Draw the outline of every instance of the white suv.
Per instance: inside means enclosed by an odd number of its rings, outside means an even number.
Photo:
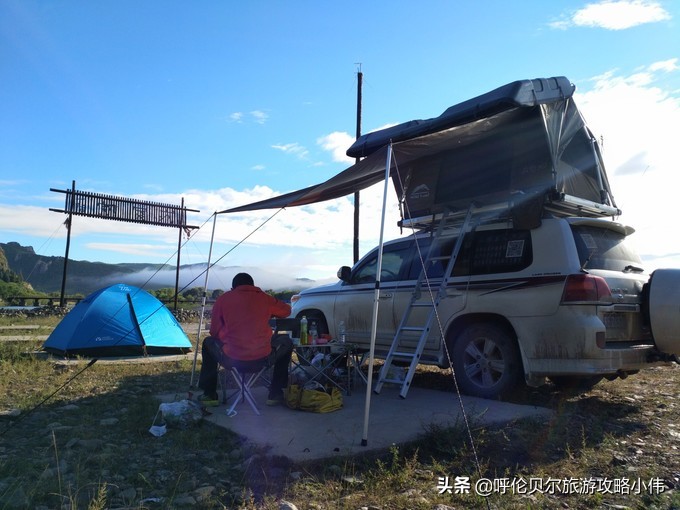
[[[438,323],[434,324],[419,362],[446,368],[452,364],[460,390],[470,395],[498,399],[514,389],[523,377],[531,387],[545,383],[547,378],[559,385],[578,385],[585,389],[605,378],[625,377],[653,364],[674,361],[680,352],[680,270],[658,270],[650,277],[643,270],[641,260],[625,241],[634,229],[605,218],[547,217],[536,229],[514,229],[511,220],[482,225],[466,235],[442,300],[438,307]],[[367,349],[370,341],[378,250],[372,250],[353,267],[341,267],[338,283],[308,289],[293,297],[293,316],[315,321],[321,332],[337,337],[339,322],[344,321],[348,341]],[[375,350],[377,357],[385,357],[413,294],[424,258],[434,237],[422,232],[385,244],[382,265],[379,312]],[[450,255],[459,232],[450,230],[437,238],[435,251]],[[434,293],[443,279],[443,269],[434,265],[427,276]],[[414,308],[411,317],[420,313],[423,323],[427,312]],[[418,299],[432,299],[425,291]],[[415,348],[418,336],[414,333],[412,344]]]

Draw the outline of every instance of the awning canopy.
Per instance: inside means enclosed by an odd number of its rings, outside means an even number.
[[[405,205],[405,218],[437,213],[444,207],[466,207],[472,201],[483,204],[522,200],[522,196],[540,200],[543,196],[568,195],[589,202],[614,206],[597,142],[586,126],[572,99],[575,87],[563,77],[514,82],[449,108],[439,117],[426,120],[415,120],[361,136],[347,151],[348,156],[365,158],[323,183],[269,199],[222,211],[228,213],[306,205],[342,197],[382,181],[385,175],[387,147],[391,142],[393,155],[389,172],[396,192]]]
[[[370,186],[383,180],[385,175],[386,147],[383,147],[380,151],[350,167],[323,183],[272,198],[238,207],[225,210],[218,213],[231,213],[306,205],[342,197]]]

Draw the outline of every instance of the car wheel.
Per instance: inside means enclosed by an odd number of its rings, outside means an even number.
[[[495,399],[507,396],[518,384],[522,371],[520,356],[514,338],[507,333],[504,329],[496,325],[487,323],[476,323],[465,328],[455,340],[452,363],[458,385],[462,393],[473,396]]]

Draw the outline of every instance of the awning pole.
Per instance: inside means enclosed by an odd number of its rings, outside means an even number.
[[[213,218],[213,225],[209,251],[207,266],[205,274],[204,291],[203,291],[201,311],[199,319],[198,331],[197,331],[195,351],[189,388],[193,387],[197,361],[198,352],[200,347],[200,338],[203,324],[205,307],[206,307],[206,299],[208,287],[209,272],[211,265],[211,259],[216,225],[217,213],[214,213]]]
[[[390,142],[387,148],[387,155],[386,160],[381,222],[378,253],[378,257],[376,267],[376,279],[374,297],[374,302],[370,343],[368,372],[364,418],[364,424],[362,440],[362,446],[368,445],[368,428],[370,405],[372,389],[372,384],[375,344],[376,340],[380,293],[380,282],[382,266],[383,246],[384,227],[386,211],[386,203],[392,155],[392,143]]]

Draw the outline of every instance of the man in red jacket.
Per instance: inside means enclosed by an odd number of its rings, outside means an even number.
[[[272,343],[272,330],[269,322],[272,317],[283,318],[290,316],[291,307],[256,287],[251,276],[246,273],[239,273],[233,278],[231,290],[221,295],[216,301],[213,308],[209,335],[204,341],[202,347],[202,364],[198,385],[203,391],[203,395],[198,399],[207,405],[218,405],[217,391],[218,363],[226,367],[230,366],[231,360],[256,362],[272,355],[274,366],[267,405],[275,405],[283,402],[283,390],[288,384],[288,368],[293,347],[290,338],[278,338]]]

